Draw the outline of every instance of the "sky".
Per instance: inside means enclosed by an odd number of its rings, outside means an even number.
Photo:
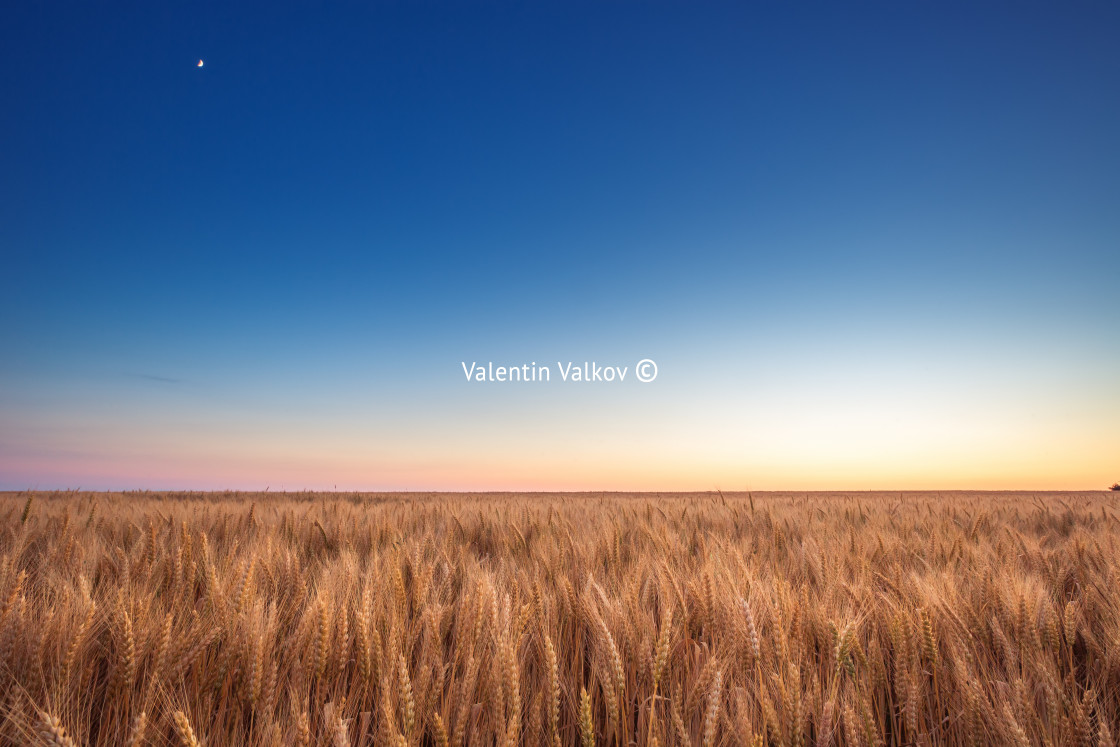
[[[241,3],[234,2],[9,3],[0,20],[0,279],[0,489],[678,490],[1097,489],[1120,479],[1120,301],[1120,5],[1102,2],[489,2]],[[535,364],[550,369],[548,382],[469,381],[463,367]],[[587,363],[628,369],[623,381],[563,381],[560,368]],[[638,381],[636,364],[655,360],[657,379]]]

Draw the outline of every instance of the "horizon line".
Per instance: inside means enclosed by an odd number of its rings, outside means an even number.
[[[724,495],[783,494],[825,495],[851,493],[884,494],[942,493],[946,494],[1015,493],[1102,493],[1119,492],[1113,488],[940,488],[800,489],[792,488],[747,490],[695,489],[683,490],[661,489],[529,489],[525,490],[509,489],[482,490],[474,489],[449,490],[373,489],[315,489],[311,488],[274,490],[268,489],[218,488],[166,488],[85,489],[80,488],[48,488],[0,489],[0,496],[50,493],[69,494],[117,494],[140,493],[189,494],[247,494],[292,495],[296,494],[357,495],[654,495]]]

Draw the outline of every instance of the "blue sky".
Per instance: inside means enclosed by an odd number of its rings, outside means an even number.
[[[84,487],[629,488],[1095,487],[1120,477],[1117,280],[1120,276],[1120,45],[1120,10],[1113,4],[375,3],[347,5],[143,3],[18,5],[0,23],[5,111],[1,115],[0,242],[7,271],[0,326],[0,487]],[[460,360],[634,362],[654,357],[662,370],[656,383],[607,388],[473,386],[463,381]]]

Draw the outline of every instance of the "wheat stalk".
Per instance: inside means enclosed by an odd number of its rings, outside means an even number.
[[[722,688],[723,677],[722,670],[717,670],[710,689],[708,703],[704,721],[703,738],[703,747],[710,747],[714,745]]]
[[[591,700],[586,688],[581,688],[580,701],[580,713],[579,726],[580,730],[582,747],[594,747],[595,743],[594,725],[592,711]]]
[[[549,677],[549,735],[553,747],[561,747],[561,742],[559,734],[560,694],[560,682],[557,656],[551,639],[546,633],[542,633],[545,646],[547,665]]]

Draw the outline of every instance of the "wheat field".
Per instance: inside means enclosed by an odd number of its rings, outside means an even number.
[[[1111,745],[1120,727],[1120,579],[1114,494],[607,494],[447,495],[140,493],[0,494],[0,744],[7,745],[581,745]]]

